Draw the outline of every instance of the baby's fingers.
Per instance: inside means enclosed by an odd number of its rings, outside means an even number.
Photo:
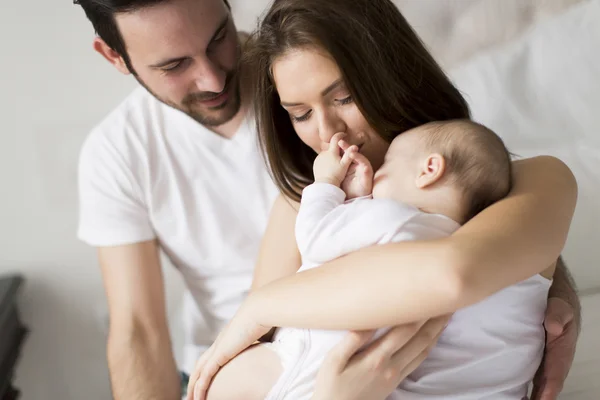
[[[369,161],[364,155],[357,151],[350,153],[350,155],[351,159],[359,166],[368,169],[372,168],[371,167],[371,165]]]
[[[342,139],[338,142],[340,148],[342,148],[342,150],[346,151],[352,146],[349,143]]]
[[[341,142],[343,137],[345,137],[345,133],[341,132],[337,132],[330,140],[329,145],[329,151],[335,154],[339,154],[340,142]]]
[[[358,147],[356,146],[351,146],[347,148],[346,148],[344,152],[344,154],[340,162],[341,165],[345,167],[349,166],[352,163],[353,159],[353,153],[357,153],[358,151]]]

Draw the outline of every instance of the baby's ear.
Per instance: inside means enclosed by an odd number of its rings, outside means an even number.
[[[416,184],[418,188],[423,189],[432,185],[439,181],[444,175],[446,168],[445,158],[440,153],[434,153],[427,156],[422,162],[419,168],[419,173],[416,180]]]

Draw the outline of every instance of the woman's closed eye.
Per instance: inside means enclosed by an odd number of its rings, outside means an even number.
[[[345,105],[353,102],[353,99],[351,95],[348,96],[342,99],[337,99],[335,100],[338,104],[343,105]]]
[[[307,121],[312,113],[312,110],[310,110],[305,113],[301,115],[297,116],[290,113],[290,116],[293,122],[302,122]],[[341,99],[337,99],[333,100],[339,105],[345,105],[349,104],[353,102],[353,99],[351,95]]]
[[[294,123],[295,122],[303,122],[309,119],[310,115],[311,115],[312,111],[308,110],[305,114],[298,116],[290,114],[290,116]]]

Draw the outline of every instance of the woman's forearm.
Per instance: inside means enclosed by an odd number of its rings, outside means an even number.
[[[448,313],[456,310],[461,288],[457,276],[451,273],[457,269],[450,267],[456,258],[448,242],[444,239],[429,242],[413,241],[368,248],[336,260],[322,267],[305,271],[262,287],[248,297],[248,304],[258,323],[267,326],[284,326],[304,328],[365,330],[401,324]]]
[[[416,321],[453,312],[460,308],[473,304],[502,289],[541,272],[556,261],[563,249],[575,206],[577,194],[576,184],[570,170],[558,160],[547,156],[515,163],[515,182],[513,190],[508,197],[485,210],[462,227],[452,236],[439,240],[396,243],[362,250],[317,268],[269,284],[251,296],[259,323],[266,325],[330,329],[370,329]]]
[[[462,301],[465,305],[477,302],[502,289],[542,272],[559,258],[564,248],[577,201],[577,183],[569,168],[559,160],[552,157],[538,157],[514,163],[514,182],[513,189],[507,198],[486,209],[466,224],[453,235],[459,252],[465,255],[467,261],[459,266],[462,270],[458,272],[466,289]]]

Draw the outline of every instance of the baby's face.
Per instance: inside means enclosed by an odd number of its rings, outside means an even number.
[[[423,144],[419,137],[418,128],[400,134],[393,140],[385,156],[384,163],[374,176],[373,195],[374,198],[386,198],[401,202],[412,204],[418,195],[420,191],[416,183],[419,172],[420,163],[423,161]]]

